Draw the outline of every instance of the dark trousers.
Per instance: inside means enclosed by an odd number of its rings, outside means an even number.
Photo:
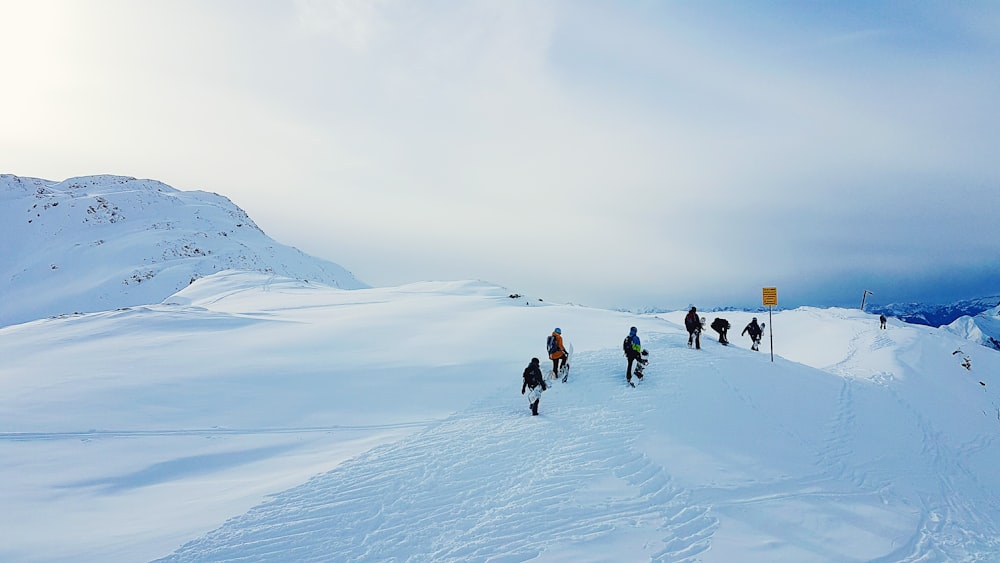
[[[561,366],[566,364],[566,355],[564,352],[560,357],[552,359],[553,363],[553,372],[558,375],[559,374],[559,370]]]
[[[689,337],[688,344],[689,346],[694,342],[696,348],[700,350],[700,330],[697,330],[689,332]]]

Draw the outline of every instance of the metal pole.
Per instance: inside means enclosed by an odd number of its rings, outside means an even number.
[[[771,312],[772,309],[769,305],[769,319],[768,323],[769,327],[770,342],[771,352],[771,361],[773,364],[773,357],[774,359],[773,350],[773,322]]]
[[[863,295],[863,299],[861,305],[861,310],[863,313],[867,295],[871,294],[872,296],[873,294],[870,290],[865,289]]]

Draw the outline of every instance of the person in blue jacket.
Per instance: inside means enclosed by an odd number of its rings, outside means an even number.
[[[628,360],[626,378],[627,382],[632,388],[636,385],[632,382],[633,370],[633,363],[637,362],[641,365],[644,361],[641,357],[641,353],[642,349],[640,340],[637,334],[637,328],[633,326],[630,330],[629,334],[625,339],[623,343],[623,350]],[[637,368],[635,373],[638,379],[642,379],[641,371]]]

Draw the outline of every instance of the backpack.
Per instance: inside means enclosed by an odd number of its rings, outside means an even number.
[[[685,318],[685,325],[689,332],[699,327],[700,323],[697,315],[689,312]]]
[[[555,337],[550,334],[547,338],[547,353],[552,354],[559,351],[558,344]]]
[[[623,342],[623,350],[626,355],[629,355],[633,353],[632,340],[632,336],[626,336]]]

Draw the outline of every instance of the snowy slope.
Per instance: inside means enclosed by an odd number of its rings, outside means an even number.
[[[222,196],[204,192],[183,192],[156,181],[114,176],[88,176],[58,182],[0,174],[0,284],[4,297],[0,305],[0,327],[53,315],[97,311],[158,302],[198,278],[227,269],[251,270],[319,282],[343,288],[367,287],[341,266],[311,257],[268,238],[241,209]]]
[[[961,337],[1000,351],[1000,305],[974,316],[963,316],[943,328]]]
[[[0,328],[0,384],[0,505],[0,560],[203,561],[427,561],[949,561],[994,560],[1000,551],[999,352],[980,347],[954,354],[966,342],[942,330],[893,322],[880,331],[876,317],[851,310],[805,308],[773,315],[775,362],[770,362],[768,330],[760,353],[740,333],[750,313],[726,313],[734,328],[727,348],[706,337],[703,350],[689,350],[678,312],[647,316],[508,298],[508,290],[478,282],[428,283],[352,291],[260,274],[226,272],[197,281],[161,304]],[[576,350],[570,379],[543,394],[540,417],[531,417],[520,391],[520,372],[556,325]],[[631,324],[636,326],[653,359],[638,389],[625,387],[620,342]]]

